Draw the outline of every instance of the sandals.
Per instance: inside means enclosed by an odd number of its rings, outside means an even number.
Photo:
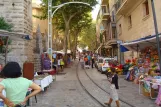
[[[107,107],[111,107],[112,106],[108,103],[104,103]]]

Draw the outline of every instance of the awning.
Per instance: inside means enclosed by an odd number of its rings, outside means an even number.
[[[126,43],[121,44],[120,48],[121,52],[132,51],[138,51],[144,49],[146,47],[151,46],[155,48],[157,47],[156,39],[156,35],[152,35],[154,36],[149,36],[142,38],[141,38],[137,40],[136,40]],[[161,33],[159,34],[160,36],[159,37],[159,41],[161,41]]]
[[[99,49],[103,46],[102,45],[101,43],[100,45],[95,52],[98,53]]]
[[[116,39],[112,39],[110,40],[104,44],[108,46],[109,45],[113,45],[117,44],[117,40]]]

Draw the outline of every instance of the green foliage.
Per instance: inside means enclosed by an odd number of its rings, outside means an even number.
[[[12,24],[8,24],[4,19],[3,17],[0,17],[0,29],[3,30],[12,31],[11,28],[12,30],[13,26]]]
[[[70,4],[66,5],[61,8],[54,14],[54,18],[58,19],[57,20],[57,22],[53,24],[56,24],[57,25],[57,29],[62,30],[64,31],[65,29],[65,19],[69,19],[71,15],[75,14],[76,12],[76,17],[75,17],[71,20],[76,19],[80,20],[83,14],[91,11],[92,9],[91,7],[83,4]],[[47,19],[48,15],[48,0],[42,0],[41,9],[42,10],[42,14],[39,16],[33,15],[33,16],[38,18],[41,19]],[[72,0],[53,0],[52,3],[53,6],[56,6],[64,3],[74,1]],[[97,0],[78,0],[76,1],[88,3],[92,6],[95,6],[97,4]],[[65,17],[64,18],[62,14],[64,14]],[[53,10],[54,12],[54,9]]]
[[[81,33],[80,36],[81,36],[79,42],[79,47],[83,48],[84,49],[87,45],[90,51],[91,49],[93,51],[95,49],[96,45],[96,32],[95,23],[93,23],[89,26],[91,27],[84,28]]]

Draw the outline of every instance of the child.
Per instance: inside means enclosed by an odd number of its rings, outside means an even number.
[[[108,103],[105,103],[105,105],[108,105],[106,106],[111,107],[111,104],[113,100],[116,102],[117,107],[120,107],[119,98],[118,99],[118,94],[117,90],[119,89],[118,82],[118,76],[115,70],[115,68],[111,68],[111,72],[112,74],[110,78],[108,76],[108,79],[111,84],[110,89],[111,89],[110,94],[110,99]]]

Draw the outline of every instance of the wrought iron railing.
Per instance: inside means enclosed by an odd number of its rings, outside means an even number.
[[[125,1],[126,0],[119,0],[115,3],[115,8],[117,12],[118,10]]]

